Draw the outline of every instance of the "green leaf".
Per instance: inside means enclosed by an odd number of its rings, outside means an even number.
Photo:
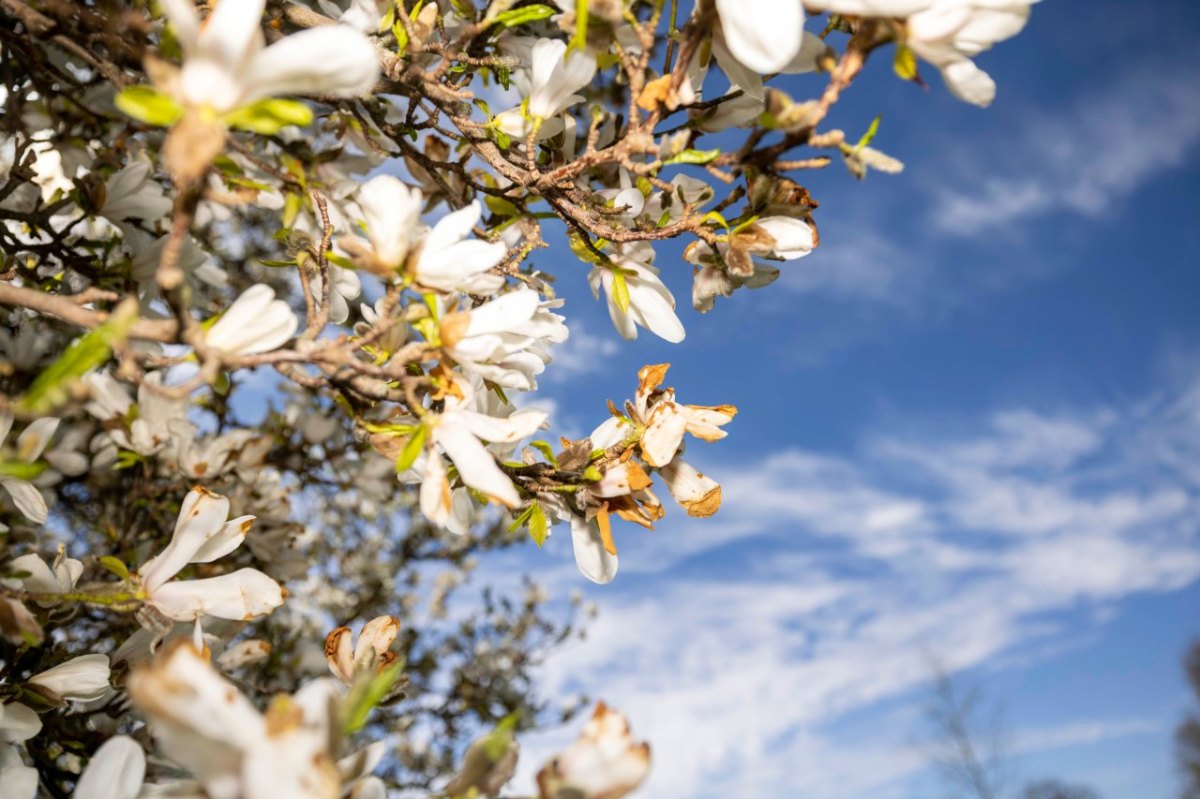
[[[612,269],[613,273],[612,296],[613,300],[622,313],[628,313],[630,305],[630,297],[627,282],[624,273]]]
[[[111,556],[103,556],[98,559],[98,563],[104,568],[126,582],[130,580],[130,574],[128,568],[122,561],[115,557]]]
[[[398,456],[395,463],[395,469],[397,473],[403,472],[409,469],[423,450],[428,431],[426,425],[421,425],[411,435]]]
[[[551,446],[547,442],[540,440],[535,440],[530,442],[531,446],[543,455],[547,462],[558,469],[558,464],[557,459]]]
[[[701,220],[706,223],[713,222],[717,223],[727,231],[730,229],[730,225],[720,213],[715,211],[710,211]]]
[[[680,164],[703,165],[711,162],[721,155],[721,151],[718,147],[717,149],[705,150],[686,149],[666,161],[665,165]]]
[[[496,16],[492,23],[507,28],[542,20],[559,13],[558,9],[546,5],[536,4],[506,11]]]
[[[503,718],[490,733],[482,741],[484,752],[490,762],[495,763],[499,761],[508,750],[513,738],[513,735],[521,712],[517,711]]]
[[[521,212],[513,203],[503,198],[492,195],[485,195],[484,201],[487,208],[495,215],[501,217],[512,217],[519,216]]]
[[[386,697],[402,676],[404,665],[402,661],[398,661],[367,678],[356,680],[349,692],[343,706],[343,729],[346,734],[355,732],[364,726],[370,712]]]
[[[852,149],[852,153],[857,153],[869,144],[873,140],[877,133],[881,120],[881,115],[877,115],[872,121],[864,134]]]
[[[531,514],[529,520],[529,532],[532,539],[540,549],[543,545],[548,535],[548,524],[546,516],[539,503],[535,502],[531,504]]]
[[[247,130],[264,135],[272,135],[289,125],[303,127],[313,123],[313,114],[311,108],[303,102],[281,98],[267,98],[227,113],[222,119],[231,127]]]
[[[528,523],[533,511],[533,504],[525,508],[516,516],[511,524],[506,528],[509,533],[515,532],[523,526]]]
[[[150,125],[166,127],[171,126],[183,116],[185,109],[172,98],[147,85],[126,87],[114,97],[115,106],[128,116]]]
[[[30,481],[35,479],[45,472],[49,465],[44,462],[38,462],[30,463],[22,461],[2,461],[0,465],[0,477],[11,477],[19,480]]]
[[[896,75],[903,80],[910,81],[918,81],[917,61],[914,52],[906,45],[898,43],[893,61],[893,69]]]
[[[104,323],[74,341],[60,357],[37,377],[20,403],[23,410],[35,414],[45,414],[68,400],[73,386],[86,373],[102,365],[109,359],[114,345],[126,339],[137,320],[137,299],[129,298],[121,303]]]

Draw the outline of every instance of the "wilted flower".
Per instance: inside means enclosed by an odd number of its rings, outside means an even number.
[[[217,673],[190,641],[182,640],[166,648],[150,665],[135,670],[128,679],[128,692],[135,706],[145,715],[163,753],[195,776],[210,796],[268,799],[284,796],[306,799],[327,799],[338,796],[341,780],[332,743],[339,728],[340,688],[330,679],[311,681],[292,696],[278,695],[263,714],[231,683]]]
[[[396,661],[397,655],[389,650],[400,629],[400,620],[394,616],[379,616],[365,624],[359,634],[357,642],[352,646],[352,633],[349,627],[341,626],[329,633],[325,641],[324,652],[331,671],[344,683],[351,684],[357,675],[374,673],[383,670]]]
[[[537,775],[540,799],[619,799],[636,789],[650,772],[650,749],[647,743],[634,744],[626,718],[610,709],[602,702],[598,702],[593,715],[576,741],[546,764]]]

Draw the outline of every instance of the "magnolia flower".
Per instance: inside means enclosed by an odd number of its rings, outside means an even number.
[[[1020,32],[1028,19],[1031,5],[1038,0],[808,0],[808,5],[815,10],[825,10],[850,15],[907,18],[903,41],[914,53],[938,68],[949,90],[961,100],[986,108],[994,99],[996,87],[992,78],[971,60],[976,55]]]
[[[723,438],[728,434],[720,429],[734,418],[738,410],[732,405],[710,406],[685,405],[676,402],[673,388],[659,389],[670,364],[644,366],[638,373],[639,383],[633,404],[626,402],[626,411],[642,428],[639,446],[643,459],[651,467],[664,467],[671,463],[682,444],[685,432],[710,443]]]
[[[388,667],[397,660],[397,655],[389,649],[400,630],[400,620],[394,616],[379,616],[365,624],[359,634],[357,643],[352,646],[352,633],[349,627],[341,626],[329,633],[325,640],[324,651],[331,671],[339,680],[348,685],[354,682],[355,677],[360,674],[372,674]]]
[[[808,255],[816,245],[816,238],[812,228],[805,220],[789,217],[766,217],[732,235],[728,240],[717,245],[716,251],[705,242],[694,242],[685,249],[684,259],[695,265],[693,288],[693,307],[703,313],[712,309],[716,296],[730,296],[739,287],[757,288],[770,284],[780,276],[780,269],[760,262],[759,257],[774,260],[794,260]]]
[[[361,293],[362,288],[361,281],[355,271],[348,269],[344,269],[335,265],[329,265],[330,282],[329,303],[329,321],[334,324],[343,324],[349,317],[349,301],[358,297]],[[318,272],[312,282],[312,289],[315,296],[322,296],[323,284],[321,276]]]
[[[367,235],[372,248],[370,253],[351,242],[342,241],[370,271],[384,275],[407,274],[418,287],[441,292],[458,291],[479,295],[494,294],[504,283],[504,276],[488,273],[504,256],[505,245],[468,238],[482,214],[482,206],[477,201],[445,216],[423,236],[420,215],[424,199],[419,191],[388,175],[380,175],[368,181],[358,193],[358,202],[365,218]]]
[[[279,348],[291,338],[299,326],[299,320],[284,301],[276,299],[272,288],[264,284],[257,284],[244,292],[217,321],[202,334],[206,346],[231,355],[248,355],[270,351]]]
[[[9,570],[28,573],[27,577],[20,578],[20,586],[24,591],[43,594],[63,594],[73,590],[84,569],[82,562],[65,556],[65,547],[61,547],[52,566],[48,565],[38,555],[31,553],[15,558],[9,564]],[[53,599],[39,599],[37,604],[45,607],[54,604]]]
[[[468,409],[465,402],[449,396],[442,414],[428,414],[425,422],[429,427],[425,473],[419,493],[421,510],[429,520],[441,526],[446,526],[454,510],[453,497],[447,472],[439,452],[444,454],[455,465],[462,483],[509,508],[515,507],[521,499],[511,480],[497,465],[495,457],[482,442],[510,443],[518,441],[530,435],[545,423],[546,413],[530,409],[519,411],[506,418],[497,418]]]
[[[50,693],[51,697],[63,700],[84,702],[99,699],[110,690],[109,678],[110,672],[108,656],[101,654],[89,654],[79,656],[37,674],[30,678],[25,682]]]
[[[111,426],[106,434],[116,446],[146,456],[178,451],[181,441],[189,441],[194,437],[195,427],[187,418],[187,400],[166,398],[153,390],[152,385],[161,384],[162,373],[150,373],[139,388],[135,419],[127,421],[134,404],[123,386],[107,372],[94,372],[85,376],[84,381],[88,386],[91,398],[85,409],[98,420],[109,423],[120,422],[120,427]]]
[[[44,417],[29,424],[16,440],[16,449],[7,457],[0,459],[0,484],[9,494],[18,510],[28,519],[37,524],[44,524],[48,517],[48,510],[44,497],[31,481],[39,474],[45,464],[39,464],[38,460],[57,429],[60,420],[50,417]],[[0,411],[0,447],[4,444],[14,420],[11,413]]]
[[[171,213],[172,202],[158,182],[153,179],[153,166],[148,160],[138,159],[111,175],[106,182],[99,214],[114,222],[121,222],[128,219],[140,219],[153,223]]]
[[[562,120],[557,118],[565,109],[586,99],[574,93],[590,83],[596,71],[596,58],[585,51],[576,50],[567,55],[567,44],[560,40],[540,39],[531,49],[528,78],[523,71],[516,73],[515,79],[527,100],[521,108],[508,110],[498,115],[495,121],[498,127],[510,136],[524,140],[536,126],[539,140],[551,137],[563,130]]]
[[[134,670],[127,681],[130,700],[145,716],[162,753],[195,776],[208,796],[218,799],[271,799],[284,796],[299,799],[327,799],[341,795],[341,777],[331,744],[340,737],[340,689],[335,681],[327,679],[310,682],[292,696],[278,695],[262,715],[234,684],[219,675],[190,641],[183,640],[165,649],[150,665]]]
[[[210,108],[220,115],[264,98],[293,93],[313,93],[344,97],[360,96],[374,87],[379,75],[378,54],[373,44],[360,32],[348,26],[322,26],[290,35],[265,48],[260,27],[266,0],[241,0],[219,3],[202,23],[192,0],[163,0],[162,7],[173,27],[186,58],[172,92],[183,105]]]
[[[536,290],[522,289],[502,296],[471,310],[454,312],[443,316],[440,325],[440,333],[443,349],[469,374],[475,374],[502,387],[529,390],[536,388],[536,376],[542,373],[550,357],[546,346],[551,343],[561,343],[567,339],[568,331],[562,316],[550,312],[548,308],[561,306],[561,301],[542,302]]]
[[[31,167],[33,174],[33,183],[39,186],[43,203],[50,203],[70,193],[74,187],[73,180],[65,174],[62,154],[47,140],[54,135],[54,131],[46,130],[33,133],[33,141],[28,148],[34,155]]]
[[[230,620],[248,619],[267,614],[283,603],[283,589],[267,575],[255,569],[246,568],[216,577],[184,581],[172,581],[176,574],[191,563],[209,563],[233,551],[242,543],[255,517],[245,516],[228,521],[229,500],[198,487],[189,492],[183,503],[170,543],[162,552],[142,565],[137,574],[147,604],[169,619],[180,621],[193,621],[207,615]]]
[[[595,265],[587,277],[595,297],[599,298],[601,286],[605,292],[610,317],[619,334],[625,339],[637,339],[637,326],[644,327],[670,343],[679,343],[685,338],[685,331],[674,310],[676,301],[658,276],[658,270],[649,263],[653,256],[653,247],[644,241],[619,246],[610,262]]]
[[[272,647],[269,642],[259,639],[247,639],[227,648],[217,657],[217,664],[223,671],[231,671],[260,662],[270,655]]]
[[[505,253],[505,246],[498,242],[488,242],[469,238],[472,229],[482,216],[482,206],[476,201],[443,217],[423,239],[413,269],[413,281],[421,287],[442,291],[457,290],[472,294],[485,295],[495,293],[504,283],[504,277],[487,272],[502,260]]]
[[[627,720],[620,714],[610,709],[602,702],[598,702],[592,717],[577,740],[547,763],[537,775],[540,799],[619,799],[636,789],[649,773],[650,749],[647,743],[634,744]]]
[[[721,487],[716,481],[700,472],[677,456],[669,463],[658,470],[673,497],[685,510],[690,517],[705,518],[714,514],[720,507],[722,495]]]
[[[145,755],[141,747],[129,736],[118,735],[109,739],[96,750],[78,781],[73,795],[74,799],[135,799],[141,791],[146,765]]]

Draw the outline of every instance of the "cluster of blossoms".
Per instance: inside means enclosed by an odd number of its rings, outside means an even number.
[[[558,523],[567,525],[579,572],[597,584],[617,576],[617,519],[651,530],[665,515],[662,485],[689,519],[705,519],[721,507],[721,486],[684,459],[687,439],[721,440],[736,408],[682,404],[664,383],[667,364],[641,368],[634,395],[584,438],[542,439],[553,422],[535,393],[575,317],[555,286],[586,283],[623,340],[646,333],[676,345],[687,335],[674,293],[689,288],[694,311],[771,283],[818,248],[817,206],[797,176],[840,160],[856,178],[902,164],[872,146],[877,124],[855,142],[829,120],[874,50],[890,50],[898,76],[920,84],[918,59],[939,68],[952,94],[980,106],[992,101],[996,86],[972,59],[1022,29],[1032,0],[699,0],[692,9],[646,0],[366,0],[302,2],[160,0],[159,4],[11,3],[2,6],[0,198],[0,795],[373,798],[400,788],[457,796],[497,796],[516,769],[515,729],[547,719],[533,680],[539,653],[569,638],[580,602],[559,603],[565,622],[547,620],[547,596],[531,581],[515,596],[456,602],[483,552],[532,538],[540,547]],[[649,748],[633,742],[625,719],[601,703],[577,741],[537,773],[541,799],[617,799],[643,783]],[[682,263],[658,261],[657,241],[684,241]],[[495,728],[464,750],[464,735]],[[566,238],[558,258],[538,253]]]

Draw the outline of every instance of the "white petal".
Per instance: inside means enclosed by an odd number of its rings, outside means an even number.
[[[800,0],[716,0],[722,30],[730,51],[741,63],[762,74],[777,72],[788,64],[800,49],[804,17]]]
[[[453,244],[470,236],[474,225],[478,222],[482,214],[482,208],[477,200],[468,205],[443,217],[436,224],[424,240],[421,259],[422,265],[426,256],[437,253]]]
[[[493,456],[465,426],[444,419],[435,431],[436,439],[457,468],[464,483],[486,495],[495,498],[507,507],[515,507],[519,502],[519,496],[511,481],[498,466]]]
[[[618,557],[605,550],[597,524],[593,522],[588,522],[578,516],[571,516],[570,523],[575,560],[580,571],[588,580],[600,584],[611,582],[617,574],[618,566]]]
[[[261,46],[262,36],[260,27],[266,0],[238,0],[231,3],[219,3],[204,21],[196,41],[196,55],[209,59],[233,73],[240,73],[256,49]]]
[[[399,267],[406,256],[414,233],[418,227],[423,198],[420,192],[391,175],[381,175],[373,178],[362,186],[357,196],[367,227],[367,234],[375,250],[376,255],[386,266]]]
[[[202,489],[194,489],[185,498],[171,540],[162,553],[142,566],[139,572],[146,590],[152,592],[184,568],[210,539],[222,532],[229,514],[229,499]]]
[[[229,574],[205,579],[169,582],[151,593],[149,602],[167,617],[179,621],[190,621],[204,615],[233,620],[248,620],[269,613],[283,603],[282,589],[274,580],[256,569],[244,568]]]
[[[42,729],[42,723],[36,712],[25,705],[18,702],[11,702],[6,704],[0,704],[0,742],[15,743],[27,740],[37,734]]]
[[[946,84],[952,94],[961,100],[982,107],[988,107],[995,98],[996,86],[994,80],[984,71],[980,69],[969,59],[962,59],[943,66],[941,73]]]
[[[38,489],[26,481],[10,477],[0,477],[0,485],[6,489],[12,498],[14,504],[25,517],[36,524],[45,524],[48,517],[48,510],[45,500]]]
[[[210,538],[193,554],[190,563],[208,563],[220,558],[236,549],[244,540],[255,518],[254,516],[243,516],[228,522],[214,535]]]
[[[99,698],[108,692],[110,671],[108,657],[103,654],[90,654],[79,656],[33,676],[27,681],[41,686],[66,699],[77,701],[90,701]]]
[[[17,748],[5,745],[0,745],[0,799],[35,799],[38,786],[38,770],[23,764]]]
[[[315,28],[287,36],[254,56],[243,76],[246,89],[246,101],[285,94],[322,94],[340,97],[357,97],[368,93],[378,81],[380,73],[379,53],[369,39],[357,30],[341,25]]]
[[[142,786],[146,764],[144,751],[131,737],[119,735],[108,740],[96,751],[77,784],[73,797],[77,799],[136,799]]]
[[[17,443],[17,450],[20,457],[25,461],[31,463],[39,458],[58,428],[60,420],[52,417],[45,417],[36,420],[28,425],[18,438]]]
[[[472,411],[458,410],[454,414],[474,435],[483,440],[494,443],[514,443],[532,434],[543,426],[547,418],[547,413],[532,409],[522,409],[505,418],[498,418]]]

